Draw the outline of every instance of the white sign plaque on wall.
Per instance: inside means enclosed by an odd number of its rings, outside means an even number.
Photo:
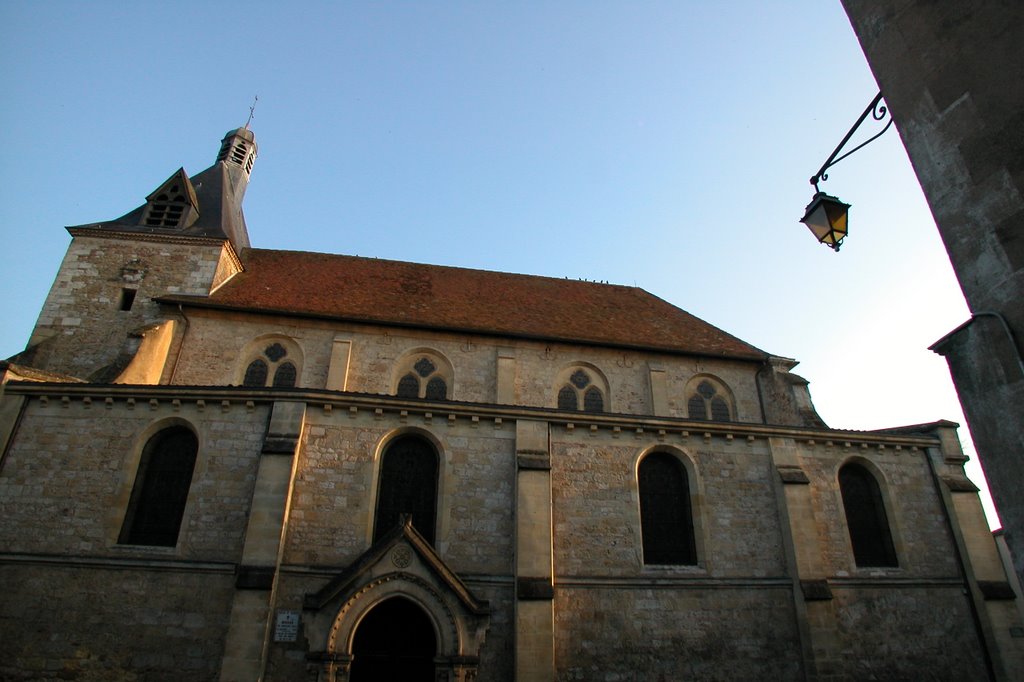
[[[298,631],[300,619],[300,612],[293,610],[278,610],[276,616],[274,639],[275,642],[293,642],[297,641]]]

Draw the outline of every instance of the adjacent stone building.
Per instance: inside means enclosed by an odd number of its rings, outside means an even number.
[[[868,433],[830,429],[817,417],[794,361],[766,353],[637,288],[364,258],[250,248],[241,203],[257,151],[252,132],[241,128],[226,135],[214,166],[192,177],[179,169],[136,209],[114,220],[69,228],[73,238],[26,351],[3,363],[0,402],[0,678],[106,680],[469,680],[1009,679],[1024,666],[1018,602],[964,467],[955,424],[943,422]]]
[[[1024,364],[1024,78],[1024,4],[1013,0],[842,0],[882,92],[920,182],[972,315],[970,319],[932,346],[946,358],[997,507],[1019,579],[1024,580]]]

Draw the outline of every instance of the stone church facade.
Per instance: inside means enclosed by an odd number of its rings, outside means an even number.
[[[951,422],[867,432],[830,429],[817,417],[794,361],[766,353],[637,288],[372,259],[251,248],[241,205],[257,151],[251,131],[228,132],[213,166],[192,177],[177,170],[136,209],[114,220],[68,228],[73,238],[26,350],[0,365],[0,580],[0,679],[158,680],[469,680],[1010,679],[1024,667],[1019,599],[1000,561]]]

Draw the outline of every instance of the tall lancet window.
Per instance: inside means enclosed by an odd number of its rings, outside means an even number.
[[[682,463],[669,453],[656,452],[645,456],[638,466],[638,482],[640,502],[643,560],[645,564],[664,565],[692,565],[697,563],[695,539],[687,473]]]
[[[392,441],[384,451],[380,467],[378,493],[375,519],[374,542],[397,525],[404,514],[411,515],[413,527],[432,545],[435,540],[435,532],[439,457],[432,444],[419,436],[403,436]]]
[[[176,545],[188,497],[198,449],[198,442],[194,433],[182,425],[162,430],[149,439],[142,452],[128,508],[119,539],[122,544],[165,546],[172,547]]]
[[[841,468],[838,476],[845,514],[855,561],[858,567],[896,567],[898,564],[889,524],[880,488],[876,478],[864,467],[855,463],[848,463]]]

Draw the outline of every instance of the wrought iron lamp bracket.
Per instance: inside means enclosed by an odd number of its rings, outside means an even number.
[[[815,188],[816,192],[820,191],[817,184],[828,179],[827,169],[859,150],[885,133],[892,124],[893,120],[882,100],[882,95],[880,91],[857,120],[849,131],[815,175],[810,178],[810,182]],[[888,117],[888,121],[882,130],[857,146],[843,154],[839,155],[856,131],[867,118],[869,114],[875,120],[880,122]]]

